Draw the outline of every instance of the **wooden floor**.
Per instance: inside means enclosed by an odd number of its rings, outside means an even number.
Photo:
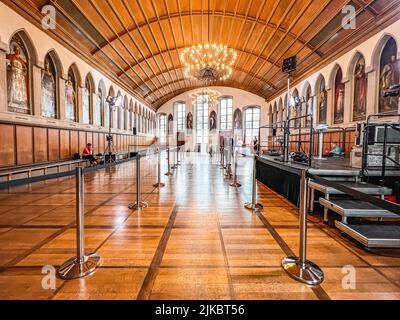
[[[74,179],[69,178],[2,191],[0,195],[0,299],[400,299],[400,259],[374,255],[363,250],[341,236],[337,231],[322,224],[319,219],[312,218],[309,225],[308,257],[322,268],[326,276],[324,283],[314,288],[298,283],[287,276],[280,266],[281,258],[298,253],[298,216],[295,208],[284,199],[259,184],[259,199],[266,208],[259,214],[243,209],[243,203],[250,199],[251,159],[241,158],[239,164],[239,179],[244,187],[238,189],[232,188],[215,162],[205,155],[187,154],[183,164],[171,178],[162,177],[167,186],[159,191],[151,186],[156,180],[155,157],[143,161],[142,195],[149,203],[150,207],[141,212],[128,210],[127,204],[135,198],[135,171],[134,162],[86,175],[85,219],[87,251],[96,251],[102,256],[102,266],[92,276],[67,282],[57,279],[55,290],[42,288],[42,269],[44,265],[58,266],[75,254],[75,200]],[[343,269],[347,265],[355,268],[355,288],[346,290]]]

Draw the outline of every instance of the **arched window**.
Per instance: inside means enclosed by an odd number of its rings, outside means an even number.
[[[317,84],[318,113],[318,123],[321,124],[326,124],[327,122],[327,93],[325,84],[325,80],[323,76],[320,76],[320,78]]]
[[[258,137],[259,133],[260,121],[260,108],[258,107],[250,107],[245,110],[245,135],[246,143],[249,145],[254,138],[255,137],[259,138]]]
[[[196,104],[196,142],[199,143],[207,143],[208,141],[208,108],[209,110],[208,96],[206,95],[200,95],[197,97]]]
[[[186,110],[186,106],[184,102],[179,101],[174,103],[174,109],[175,117],[177,120],[177,131],[185,131],[185,126]]]
[[[88,75],[85,80],[85,84],[83,92],[82,110],[83,122],[85,124],[90,124],[91,122],[91,96],[93,91],[92,88],[90,80]]]
[[[10,49],[10,54],[6,55],[7,81],[7,93],[8,111],[13,112],[27,114],[32,114],[32,107],[33,103],[32,96],[33,87],[32,83],[32,70],[34,55],[34,50],[26,34],[22,31],[16,34],[12,37],[9,45]]]
[[[366,116],[367,102],[367,83],[368,85],[367,75],[365,71],[366,66],[364,56],[360,55],[355,65],[354,72],[354,89],[353,112],[353,121],[360,121],[365,120]]]
[[[162,143],[166,143],[167,127],[167,118],[165,114],[160,114],[158,120],[159,118],[159,134],[160,142]]]
[[[222,97],[220,100],[220,130],[232,130],[233,118],[232,120],[233,108],[233,98],[231,97]]]
[[[380,74],[379,97],[379,113],[397,113],[399,106],[399,97],[384,97],[384,93],[386,89],[395,84],[399,84],[400,73],[400,69],[399,64],[397,58],[397,46],[395,40],[390,37],[383,49],[380,59]]]
[[[68,71],[68,78],[66,82],[65,95],[66,115],[66,119],[72,121],[77,121],[77,97],[78,87],[77,78],[75,73],[72,67],[70,67]]]
[[[343,75],[342,70],[339,66],[339,68],[336,73],[334,88],[335,88],[334,97],[334,122],[335,124],[339,124],[343,123],[344,119],[345,88],[345,84],[343,82]]]
[[[45,58],[44,65],[44,70],[42,70],[41,81],[41,116],[48,118],[58,118],[58,109],[57,105],[58,97],[57,91],[58,85],[58,77],[56,67],[51,56],[48,53]]]

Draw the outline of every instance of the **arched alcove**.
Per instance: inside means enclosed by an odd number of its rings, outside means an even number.
[[[34,89],[33,82],[33,67],[38,63],[38,58],[36,50],[28,34],[23,30],[19,30],[12,35],[9,42],[9,52],[6,56],[7,84],[7,99],[8,111],[16,113],[29,114],[33,114]]]

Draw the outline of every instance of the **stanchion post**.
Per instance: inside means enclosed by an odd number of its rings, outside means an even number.
[[[164,174],[167,176],[171,176],[174,174],[171,171],[170,156],[170,149],[168,145],[167,152],[167,157],[168,167],[167,165],[168,169],[168,172]]]
[[[252,186],[252,199],[251,203],[245,203],[244,207],[247,209],[252,210],[259,210],[263,209],[263,205],[259,203],[257,203],[257,192],[256,165],[257,158],[258,157],[254,156],[253,167]]]
[[[172,169],[177,169],[178,166],[177,163],[176,153],[177,147],[175,147],[175,152],[173,152],[174,156],[173,159],[174,157],[174,163],[172,167]]]
[[[77,250],[77,256],[70,259],[61,266],[58,271],[58,275],[65,280],[69,280],[83,277],[92,274],[100,264],[101,260],[101,257],[95,253],[85,255],[85,245],[84,222],[84,176],[82,167],[76,167],[76,228]]]
[[[157,183],[152,186],[156,188],[160,188],[165,187],[165,184],[161,182],[161,153],[160,148],[157,148],[158,158],[158,165],[157,175],[158,175],[157,179]]]
[[[136,191],[136,202],[134,203],[130,203],[128,206],[129,209],[139,210],[140,209],[146,208],[148,207],[148,203],[144,201],[141,201],[141,174],[140,169],[141,157],[139,153],[138,152],[136,159],[136,180],[137,184]]]
[[[225,169],[225,151],[224,147],[221,147],[221,169]]]
[[[226,165],[225,176],[229,178],[232,177],[232,165],[231,167],[232,159],[232,151],[230,146],[227,150]]]
[[[180,162],[179,156],[180,152],[180,148],[181,147],[177,146],[176,153],[176,158],[177,158],[176,162],[176,166],[180,166],[181,165]]]
[[[234,180],[230,185],[230,186],[235,187],[241,187],[241,185],[238,181],[237,176],[237,170],[238,166],[237,162],[238,158],[238,152],[236,148],[235,152],[234,163]]]
[[[307,253],[307,207],[308,187],[307,170],[302,170],[301,174],[300,197],[300,224],[299,257],[286,257],[282,262],[283,269],[293,278],[300,282],[310,285],[318,285],[324,281],[324,273],[316,264],[306,259]]]

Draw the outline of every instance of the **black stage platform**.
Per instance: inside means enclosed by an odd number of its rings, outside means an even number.
[[[298,205],[299,194],[300,190],[300,175],[302,170],[308,169],[309,173],[315,175],[339,181],[353,181],[360,176],[361,169],[350,167],[350,160],[341,158],[328,158],[323,160],[313,159],[312,167],[301,163],[292,161],[287,163],[282,162],[280,157],[263,155],[257,158],[257,179],[264,184],[285,197],[294,204]],[[372,180],[381,176],[381,170],[368,170],[366,176],[371,177]],[[386,173],[387,177],[400,177],[400,170],[391,170],[387,168]]]

